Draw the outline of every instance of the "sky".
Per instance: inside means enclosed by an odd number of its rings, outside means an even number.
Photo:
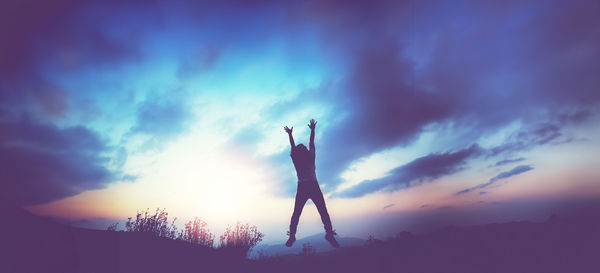
[[[600,3],[596,1],[246,1],[22,1],[10,0],[0,3],[0,197],[40,215],[54,217],[75,225],[103,229],[110,223],[133,217],[138,210],[165,208],[180,225],[198,215],[218,235],[226,225],[241,221],[253,224],[266,234],[266,243],[285,239],[297,184],[284,125],[292,127],[296,143],[307,144],[310,131],[307,125],[311,118],[316,119],[317,176],[335,228],[341,236],[389,236],[403,230],[419,230],[439,224],[470,224],[517,220],[544,221],[552,212],[600,205],[600,171],[597,167],[600,141]],[[323,231],[315,206],[309,201],[301,218],[298,235],[302,237]]]

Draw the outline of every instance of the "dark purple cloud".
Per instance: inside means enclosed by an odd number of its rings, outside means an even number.
[[[363,181],[359,184],[334,195],[336,197],[359,197],[374,192],[382,190],[396,190],[403,187],[408,187],[431,181],[443,176],[458,172],[464,168],[467,159],[480,155],[484,152],[480,147],[474,145],[469,148],[453,152],[449,152],[436,154],[431,154],[416,159],[391,171],[389,176],[380,179]]]
[[[74,73],[85,69],[116,68],[124,63],[139,61],[143,56],[138,40],[140,29],[134,24],[127,24],[121,19],[153,10],[153,6],[148,3],[142,7],[133,2],[124,3],[116,1],[79,1],[61,0],[49,2],[41,1],[19,1],[7,0],[0,3],[0,98],[0,167],[2,175],[1,199],[9,199],[20,205],[34,205],[77,194],[86,190],[104,187],[108,182],[122,175],[118,170],[109,170],[106,166],[121,167],[123,158],[111,161],[107,154],[113,151],[95,132],[83,126],[57,126],[52,123],[65,119],[76,110],[86,112],[88,104],[78,104],[81,100],[73,98],[75,94],[82,96],[89,90],[69,90],[50,77],[47,73]],[[120,34],[111,30],[109,26],[120,22]]]
[[[600,101],[600,93],[594,91],[600,84],[600,62],[590,61],[600,56],[600,20],[596,15],[599,4],[589,1],[524,3],[517,1],[482,4],[476,1],[465,1],[460,3],[383,1],[375,5],[357,1],[344,2],[321,1],[305,3],[293,15],[311,21],[317,28],[332,59],[350,68],[338,87],[345,91],[330,99],[337,111],[346,114],[346,118],[329,129],[321,146],[323,155],[317,164],[328,189],[332,189],[340,182],[339,175],[354,160],[394,145],[408,145],[427,125],[447,122],[472,128],[471,136],[474,140],[516,120],[524,121],[524,135],[516,141],[497,148],[495,155],[510,151],[517,151],[550,142],[560,136],[562,123],[555,123],[560,117],[594,110]],[[586,119],[584,115],[571,121],[580,122]]]
[[[134,1],[127,2],[113,1],[82,1],[60,0],[50,2],[40,1],[21,1],[7,0],[0,3],[0,89],[0,105],[13,113],[23,113],[36,116],[41,119],[63,119],[76,108],[86,110],[80,101],[73,101],[72,94],[83,96],[88,90],[69,90],[47,74],[73,73],[92,68],[96,72],[100,69],[114,69],[125,63],[140,61],[145,56],[140,48],[140,36],[143,30],[136,22],[124,20],[141,14],[147,14],[141,21],[149,27],[153,25],[155,20],[150,20],[148,16],[157,8],[149,2],[142,6]],[[112,31],[111,27],[118,24],[119,32]]]
[[[11,201],[19,205],[34,205],[77,194],[85,190],[101,188],[117,174],[112,172],[105,167],[109,163],[109,159],[101,154],[111,150],[94,132],[82,127],[59,128],[53,125],[41,123],[28,117],[13,119],[2,116],[0,120],[0,172],[2,176],[0,184],[0,198]]]
[[[520,165],[508,171],[503,172],[491,178],[488,182],[480,184],[476,186],[462,190],[456,193],[456,195],[459,195],[464,194],[470,192],[474,190],[483,189],[488,187],[495,183],[499,180],[508,178],[534,169],[532,167],[528,165]],[[480,192],[480,194],[485,194],[485,192]]]
[[[127,16],[132,17],[134,13],[128,12],[135,9],[138,13],[142,11],[149,13],[157,7],[150,3],[146,3],[142,6],[138,1],[130,1],[126,3],[119,1],[84,1],[58,0],[51,3],[43,1],[19,1],[9,0],[2,2],[0,12],[1,23],[0,38],[4,41],[0,46],[0,57],[4,61],[0,63],[0,71],[11,78],[28,77],[27,72],[38,69],[41,60],[49,62],[50,67],[57,69],[67,68],[76,69],[89,64],[107,64],[142,57],[135,39],[136,27],[135,22],[129,21],[127,25],[121,24],[126,37],[119,37],[107,32],[107,23],[114,22],[127,23],[121,20]]]
[[[525,128],[510,136],[500,145],[490,148],[488,152],[488,156],[494,156],[502,154],[510,154],[521,151],[525,151],[533,147],[550,143],[552,141],[558,140],[562,135],[559,127],[567,124],[558,124],[547,123],[536,126],[531,126],[531,128]]]

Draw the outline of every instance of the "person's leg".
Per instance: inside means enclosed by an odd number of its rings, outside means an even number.
[[[295,235],[300,216],[302,212],[303,208],[305,204],[308,199],[306,195],[299,192],[296,194],[294,210],[291,218],[290,229],[290,235]]]
[[[333,232],[332,230],[332,226],[329,214],[328,213],[323,195],[317,185],[317,189],[311,194],[311,198],[317,209],[319,213],[326,232],[329,233]]]
[[[337,234],[333,231],[331,221],[326,207],[324,198],[322,192],[317,184],[316,187],[311,194],[311,198],[317,209],[321,217],[326,233],[325,239],[334,247],[338,249],[339,245],[334,236]]]
[[[298,222],[304,206],[307,200],[308,200],[308,196],[303,189],[302,190],[299,185],[297,192],[295,200],[294,210],[291,218],[289,234],[289,238],[287,242],[286,241],[286,246],[291,247],[295,241],[295,236],[297,229]]]

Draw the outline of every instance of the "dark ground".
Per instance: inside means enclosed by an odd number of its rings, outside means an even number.
[[[400,233],[394,238],[384,241],[372,240],[363,246],[345,247],[313,256],[291,255],[272,257],[259,260],[243,260],[234,258],[219,250],[194,246],[184,242],[155,237],[145,234],[92,230],[70,227],[31,214],[21,209],[3,205],[0,209],[0,272],[124,272],[128,273],[143,272],[443,272],[595,272],[600,272],[600,213],[596,211],[584,211],[564,218],[552,217],[544,223],[516,222],[467,227],[449,227],[417,236],[407,232]]]

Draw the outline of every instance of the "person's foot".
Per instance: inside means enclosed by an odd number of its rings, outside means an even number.
[[[291,247],[294,243],[296,240],[295,235],[290,235],[290,236],[286,243],[285,244],[287,247]]]
[[[326,240],[335,248],[339,248],[340,246],[338,242],[336,240],[334,236],[334,235],[338,235],[334,232],[336,231],[331,231],[333,232],[328,232],[325,237]]]

